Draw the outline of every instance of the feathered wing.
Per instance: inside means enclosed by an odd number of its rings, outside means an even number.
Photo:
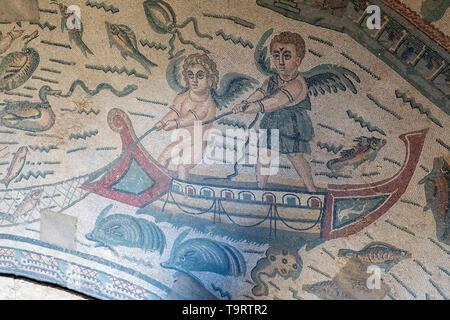
[[[226,74],[225,74],[220,82],[220,87],[218,91],[212,90],[212,94],[215,101],[219,109],[226,108],[229,103],[259,83],[257,80],[249,76],[239,73],[231,72]]]
[[[332,93],[336,93],[340,90],[345,91],[348,89],[356,95],[357,91],[353,81],[360,83],[360,78],[353,72],[341,66],[330,64],[323,64],[313,68],[309,71],[302,74],[308,86],[308,94],[316,96],[320,94]]]
[[[258,43],[255,49],[254,56],[255,64],[258,70],[263,74],[267,76],[271,75],[276,74],[276,70],[273,68],[271,68],[270,58],[268,56],[267,52],[268,50],[265,44],[268,38],[272,35],[273,31],[273,29],[269,29],[263,34]]]
[[[178,55],[171,59],[166,70],[166,79],[171,89],[179,93],[188,89],[182,85],[181,82],[181,78],[182,78],[180,70],[180,62],[186,57],[182,55]]]

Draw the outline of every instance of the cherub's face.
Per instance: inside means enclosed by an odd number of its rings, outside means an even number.
[[[210,88],[210,83],[209,78],[207,72],[203,66],[199,64],[195,64],[190,66],[187,68],[187,76],[189,87],[193,92],[197,93],[201,93],[205,91],[206,89]]]
[[[272,51],[272,55],[274,62],[276,68],[281,76],[289,76],[295,73],[298,69],[301,63],[301,59],[297,55],[296,49],[294,44],[274,43]]]

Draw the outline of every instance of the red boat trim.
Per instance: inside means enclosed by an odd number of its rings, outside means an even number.
[[[399,171],[392,177],[378,182],[367,184],[347,184],[341,185],[329,184],[328,191],[325,214],[322,228],[322,236],[324,240],[328,240],[348,236],[357,233],[378,219],[390,209],[400,198],[406,190],[413,175],[421,154],[428,129],[402,134],[399,138],[404,142],[406,149],[406,154],[404,163]],[[333,224],[334,208],[335,199],[359,199],[370,196],[383,195],[391,194],[390,196],[380,207],[356,221],[342,228],[336,229],[332,228]]]

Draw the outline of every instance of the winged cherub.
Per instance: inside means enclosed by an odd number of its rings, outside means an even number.
[[[156,124],[157,130],[164,130],[168,131],[183,128],[187,134],[189,143],[186,143],[186,134],[181,135],[164,149],[157,160],[166,168],[175,157],[182,156],[183,160],[177,165],[178,179],[187,180],[190,170],[202,161],[207,142],[203,137],[196,137],[194,128],[197,123],[202,126],[201,132],[205,132],[210,129],[216,116],[216,110],[226,107],[227,103],[258,83],[254,78],[237,73],[228,73],[222,77],[218,91],[219,74],[216,63],[206,54],[195,53],[188,56],[184,61],[182,73],[186,86],[180,85],[179,64],[184,57],[182,56],[172,60],[169,64],[166,75],[170,87],[179,93],[175,98],[169,112]],[[201,150],[196,150],[195,145],[199,145],[197,141],[201,141]]]
[[[353,93],[357,93],[356,89],[348,75],[358,82],[360,81],[356,74],[347,69],[334,65],[320,65],[305,73],[300,72],[299,68],[305,55],[305,41],[299,34],[290,32],[281,32],[272,39],[269,50],[274,62],[275,70],[270,67],[270,60],[266,58],[267,48],[262,46],[272,32],[271,28],[262,37],[255,52],[255,61],[259,70],[270,77],[245,100],[233,107],[233,113],[260,113],[264,115],[260,123],[260,129],[267,129],[266,140],[259,145],[256,168],[257,186],[263,189],[268,179],[271,160],[280,153],[286,155],[303,181],[308,191],[315,192],[316,188],[313,180],[311,167],[303,155],[312,153],[309,143],[314,138],[314,130],[312,122],[308,113],[311,109],[310,95],[317,96],[319,92],[323,94],[332,92],[337,93],[339,89],[345,91],[348,87]],[[272,149],[270,136],[273,130],[278,130],[279,142],[278,147]]]

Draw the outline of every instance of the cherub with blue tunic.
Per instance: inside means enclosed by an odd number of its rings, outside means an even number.
[[[286,155],[303,181],[309,192],[316,192],[316,187],[314,183],[310,164],[305,158],[305,154],[311,155],[310,141],[314,138],[314,128],[310,117],[308,113],[311,109],[310,95],[324,94],[328,92],[338,93],[338,89],[345,91],[348,87],[353,93],[357,93],[356,89],[347,75],[349,75],[358,82],[360,81],[356,74],[342,67],[334,65],[320,65],[305,73],[300,72],[299,68],[305,56],[305,41],[299,34],[287,31],[274,36],[270,44],[269,51],[276,69],[270,68],[270,60],[266,58],[267,48],[263,46],[265,42],[272,32],[271,28],[262,36],[255,53],[255,61],[258,68],[262,73],[270,76],[263,84],[245,100],[233,107],[233,113],[260,113],[264,115],[260,123],[260,129],[267,129],[266,140],[258,142],[258,154],[256,168],[256,175],[258,187],[263,188],[268,181],[271,161],[281,153]],[[274,130],[278,130],[279,142],[278,146],[272,146],[272,137]]]

